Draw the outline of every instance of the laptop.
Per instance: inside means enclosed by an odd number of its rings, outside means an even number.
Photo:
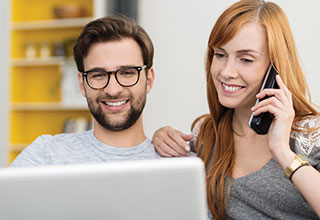
[[[193,157],[189,158],[165,158],[149,160],[129,161],[89,164],[54,166],[31,168],[0,168],[0,220],[6,220],[90,220],[181,220],[202,220],[207,219],[207,211],[204,164],[199,158]]]

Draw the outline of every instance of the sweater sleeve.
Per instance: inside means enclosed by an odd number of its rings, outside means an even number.
[[[290,146],[292,150],[296,153],[302,154],[307,157],[311,165],[317,169],[319,172],[320,170],[320,116],[316,116],[304,120],[298,123],[299,127],[299,128],[304,129],[304,128],[313,129],[309,132],[304,131],[300,132],[292,132],[290,139]]]
[[[198,121],[194,126],[192,130],[193,139],[191,140],[189,144],[192,152],[196,152],[195,149],[195,147],[198,135],[199,135],[201,124],[203,123],[204,119],[202,119]]]
[[[23,150],[10,165],[10,167],[30,167],[41,166],[45,165],[45,160],[46,162],[45,155],[44,147],[45,145],[45,136],[40,136],[32,143]]]

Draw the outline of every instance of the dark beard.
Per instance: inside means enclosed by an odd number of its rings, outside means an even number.
[[[99,106],[95,109],[92,99],[87,99],[89,109],[96,121],[103,127],[108,130],[113,131],[120,131],[125,130],[129,128],[136,123],[142,113],[143,110],[145,106],[146,100],[146,94],[145,92],[142,94],[135,100],[130,95],[129,99],[133,101],[132,102],[131,107],[127,116],[121,123],[112,123],[108,118],[103,112],[101,108],[101,106]],[[99,103],[99,98],[97,98],[95,103]],[[117,99],[119,97],[113,97],[113,99]]]

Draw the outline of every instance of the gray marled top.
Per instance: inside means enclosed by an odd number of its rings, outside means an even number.
[[[313,210],[299,191],[292,182],[285,177],[285,172],[275,160],[271,159],[270,161],[257,171],[248,175],[238,178],[232,178],[231,190],[227,204],[226,211],[227,219],[250,220],[265,220],[269,219],[286,220],[320,219]],[[307,157],[311,165],[320,172],[320,116],[305,119],[299,122],[299,126],[306,128],[318,128],[311,132],[296,132],[292,131],[290,138],[290,146],[294,153],[301,154]],[[191,147],[194,148],[194,142],[198,134],[200,125],[202,122],[201,120],[195,127],[193,131],[195,138],[191,144]],[[225,188],[228,189],[229,177],[225,181]]]
[[[285,172],[275,160],[271,159],[267,164],[256,172],[240,178],[232,179],[231,191],[228,203],[227,204],[227,213],[228,219],[257,219],[261,220],[268,219],[286,220],[311,219],[319,219],[313,210],[296,187],[285,176]],[[228,187],[229,178],[225,180],[226,187]]]
[[[153,145],[150,140],[147,139],[139,145],[126,148],[120,148],[109,146],[104,144],[94,137],[92,130],[74,134],[60,134],[52,136],[53,135],[43,135],[39,137],[19,154],[17,158],[11,163],[10,167],[19,167],[42,166],[62,164],[92,163],[125,160],[133,160],[157,158],[161,157],[155,151]]]

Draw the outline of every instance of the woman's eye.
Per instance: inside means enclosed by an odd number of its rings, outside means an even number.
[[[215,53],[214,56],[218,57],[216,58],[221,58],[225,57],[225,55],[221,53]]]
[[[252,59],[242,58],[241,61],[245,63],[250,63],[254,61]]]

